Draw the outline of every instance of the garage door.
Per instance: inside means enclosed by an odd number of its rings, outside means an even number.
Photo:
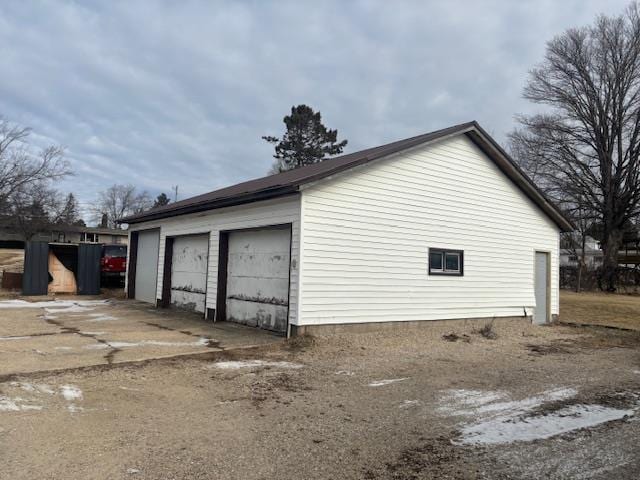
[[[228,239],[228,255],[226,311],[227,320],[283,333],[286,333],[288,312],[289,290],[290,240],[290,227],[248,231],[230,232]]]
[[[138,233],[138,241],[136,261],[135,298],[138,300],[155,304],[156,300],[157,274],[158,259],[159,239],[159,230],[153,230],[151,231],[142,231]]]
[[[209,242],[209,234],[204,235],[176,237],[173,242],[173,253],[171,270],[171,303],[175,306],[199,312],[204,312],[205,306]]]

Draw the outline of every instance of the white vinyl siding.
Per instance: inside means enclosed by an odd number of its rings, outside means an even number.
[[[304,188],[301,200],[303,249],[300,253],[301,273],[299,304],[299,324],[401,321],[531,315],[535,306],[534,283],[535,250],[551,252],[551,313],[558,314],[558,262],[559,228],[504,175],[495,164],[464,135],[430,145],[404,152]],[[429,248],[464,251],[464,276],[428,275],[428,254]]]
[[[211,233],[210,237],[206,302],[206,308],[216,308],[218,264],[218,255],[219,231],[224,230],[233,230],[291,223],[292,227],[291,254],[290,302],[289,319],[290,323],[296,323],[297,303],[298,268],[300,203],[298,195],[273,200],[263,201],[250,204],[173,217],[131,225],[129,231],[134,231],[160,227],[160,246],[158,258],[158,278],[156,290],[157,298],[161,298],[162,291],[165,242],[166,237],[202,233]]]

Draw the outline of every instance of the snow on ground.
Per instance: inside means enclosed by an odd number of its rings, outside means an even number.
[[[33,338],[30,336],[9,336],[7,337],[0,337],[0,341],[4,341],[19,340]]]
[[[8,300],[0,301],[0,309],[36,308],[57,309],[57,311],[72,311],[74,310],[66,310],[74,307],[90,307],[105,306],[109,304],[109,300],[59,300],[47,301],[31,302],[23,300],[14,299],[12,300]]]
[[[80,400],[83,398],[83,394],[81,390],[77,387],[73,385],[63,385],[60,387],[60,391],[66,401],[71,401]]]
[[[0,395],[0,412],[41,411],[44,407],[39,403],[43,394],[50,398],[57,394],[61,395],[67,403],[66,408],[70,413],[82,412],[83,408],[78,406],[74,403],[83,399],[83,393],[81,389],[74,385],[62,385],[56,388],[46,384],[12,381],[7,384],[10,388],[19,389],[30,394],[30,398],[24,398],[20,396],[14,396]]]
[[[573,398],[578,394],[574,388],[556,388],[519,400],[510,400],[510,395],[505,391],[449,390],[443,392],[438,410],[441,414],[453,416],[464,416],[474,418],[471,422],[463,423],[461,427],[461,438],[455,443],[464,444],[495,444],[542,439],[579,429],[586,428],[633,415],[634,409],[618,409],[597,405],[574,404],[548,413],[535,414],[535,410],[545,404]]]
[[[278,368],[298,369],[303,367],[303,365],[290,362],[282,361],[247,360],[245,361],[223,361],[214,363],[212,367],[223,369],[230,369],[253,368],[273,367]]]
[[[413,407],[418,406],[422,403],[418,400],[404,400],[399,406],[399,408],[404,409],[410,408]]]
[[[37,393],[43,393],[51,395],[56,392],[48,385],[44,384],[34,384],[26,382],[18,382],[14,381],[9,383],[10,386],[21,389],[28,392]]]
[[[511,401],[508,392],[498,391],[456,390],[447,390],[441,400],[441,405],[438,410],[451,415],[470,416],[482,414],[508,412],[525,412],[548,402],[563,400],[574,397],[577,393],[576,389],[568,388],[559,388],[546,391],[534,396],[517,401]]]
[[[462,428],[462,438],[459,443],[466,444],[492,444],[509,443],[517,441],[530,441],[547,438],[575,430],[591,427],[614,420],[634,415],[634,409],[618,409],[597,405],[586,405],[576,404],[545,415],[526,417],[510,415],[498,416]]]
[[[88,315],[90,316],[88,317],[92,317],[87,320],[89,322],[101,322],[118,320],[118,317],[113,316],[99,313],[93,313]]]
[[[17,397],[11,398],[4,395],[0,395],[0,411],[17,411],[38,410],[42,410],[43,407],[39,405],[35,405],[26,400],[22,399],[21,397]]]
[[[48,307],[44,309],[47,314],[52,313],[74,313],[87,312],[95,310],[94,307],[78,305],[69,305],[71,306],[61,307],[50,308]]]
[[[133,342],[111,341],[103,343],[91,344],[84,347],[86,349],[126,348],[148,346],[184,347],[207,346],[212,339],[202,337],[196,341],[190,342],[174,342],[150,340],[144,340],[137,342]]]
[[[385,379],[372,382],[367,385],[370,387],[378,387],[387,385],[403,381],[408,379],[410,377],[402,377],[404,378],[389,379]]]

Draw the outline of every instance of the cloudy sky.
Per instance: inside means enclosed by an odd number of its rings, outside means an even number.
[[[283,129],[282,118],[294,104],[305,103],[321,111],[326,125],[339,130],[339,137],[349,139],[346,153],[470,120],[476,119],[501,142],[514,125],[514,115],[532,109],[520,96],[529,69],[543,58],[545,42],[567,28],[589,24],[598,13],[619,14],[628,1],[563,0],[499,1],[233,1],[108,1],[1,2],[0,7],[0,47],[2,62],[0,81],[0,115],[34,129],[33,140],[39,144],[63,144],[77,176],[59,186],[62,190],[75,192],[85,208],[95,197],[95,193],[114,183],[132,183],[155,195],[178,184],[180,199],[265,174],[272,162],[272,147],[259,138],[264,134],[280,135]]]

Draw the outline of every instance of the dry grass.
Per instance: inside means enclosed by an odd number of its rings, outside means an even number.
[[[24,254],[24,250],[20,249],[10,249],[0,248],[0,273],[4,270],[14,272],[23,272]]]
[[[560,297],[560,322],[616,327],[631,329],[640,331],[640,297],[627,295],[598,293],[578,293],[562,291]]]

